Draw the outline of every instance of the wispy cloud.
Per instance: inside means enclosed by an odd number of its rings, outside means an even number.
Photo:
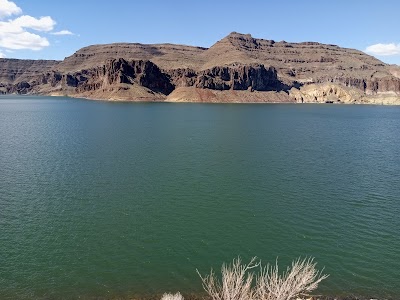
[[[55,35],[75,35],[75,34],[68,30],[60,30],[62,31],[53,32],[50,34]]]
[[[5,54],[0,51],[0,58],[4,58],[5,56]]]
[[[16,17],[14,16],[22,14],[22,9],[15,4],[14,2],[6,0],[0,0],[0,19],[6,18],[6,20],[0,22],[0,48],[18,50],[22,49],[39,50],[49,46],[50,44],[47,38],[42,34],[47,33],[55,29],[56,21],[49,16],[37,18],[27,15]],[[66,30],[62,30],[53,34],[63,35],[72,34],[70,31]]]
[[[398,44],[393,43],[385,44],[379,43],[367,47],[364,51],[373,55],[382,56],[391,56],[400,55],[400,43]]]
[[[0,0],[0,18],[8,17],[14,15],[18,15],[22,13],[22,11],[20,7],[19,7],[13,2],[6,0]]]

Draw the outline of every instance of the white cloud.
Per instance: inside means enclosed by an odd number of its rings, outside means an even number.
[[[400,55],[400,43],[398,44],[393,43],[385,44],[379,43],[367,47],[365,51],[366,52],[374,55],[381,56],[389,56]]]
[[[0,58],[5,58],[6,57],[5,54],[0,51]]]
[[[61,30],[61,31],[50,33],[53,35],[73,35],[75,34],[68,30]]]
[[[44,37],[25,31],[17,33],[0,33],[0,47],[5,47],[3,48],[18,50],[25,49],[36,50],[40,50],[50,45],[48,40]]]
[[[21,16],[21,17],[5,22],[0,22],[0,47],[17,50],[22,49],[40,50],[50,45],[47,39],[37,34],[32,33],[26,30],[30,29],[38,31],[49,31],[53,29],[56,22],[50,18],[52,17],[42,17],[38,19],[30,16]]]
[[[42,31],[47,32],[53,30],[53,29],[56,24],[56,23],[52,18],[48,16],[44,17],[40,17],[39,19],[26,15],[17,18],[9,22],[15,27],[18,27],[36,30],[37,31]]]
[[[50,45],[49,41],[42,33],[48,33],[53,30],[57,22],[48,16],[37,18],[27,15],[23,15],[18,17],[10,18],[0,22],[0,48],[16,50],[25,49],[36,50],[40,50]],[[22,14],[22,10],[13,2],[6,0],[0,0],[0,19],[6,17]],[[58,35],[72,35],[72,32],[65,30],[52,33]],[[36,33],[31,32],[36,30]],[[3,56],[5,55],[1,52]]]
[[[14,15],[18,15],[22,13],[22,10],[13,2],[6,0],[0,0],[0,18],[8,17]]]

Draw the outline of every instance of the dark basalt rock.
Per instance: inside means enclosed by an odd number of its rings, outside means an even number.
[[[365,91],[370,93],[387,92],[393,92],[400,93],[400,79],[396,77],[392,76],[383,77],[383,78],[368,80],[366,82],[366,89]]]
[[[197,72],[189,68],[178,68],[180,69],[165,70],[165,71],[168,75],[170,79],[172,84],[176,87],[187,87],[194,86],[197,80]]]
[[[132,85],[137,84],[147,88],[155,92],[158,92],[167,95],[173,91],[174,87],[170,82],[169,77],[160,70],[156,65],[149,61],[127,61],[123,59],[114,59],[105,61],[105,64],[95,69],[85,70],[71,74],[63,75],[61,79],[65,81],[65,84],[71,87],[75,87],[77,92],[93,91],[104,88],[106,85],[110,86],[122,84]]]
[[[281,83],[278,79],[276,70],[271,67],[267,69],[262,65],[252,65],[248,66],[243,66],[214,67],[214,68],[205,70],[199,73],[195,86],[198,88],[205,88],[219,90],[247,90],[249,89],[261,91],[267,91],[279,89]]]
[[[217,90],[255,90],[260,91],[283,90],[285,86],[278,78],[276,69],[272,67],[266,68],[260,64],[255,64],[251,65],[236,65],[217,67],[196,72],[190,69],[176,69],[167,72],[172,81],[176,87],[189,87],[193,86],[197,88]]]
[[[21,82],[17,83],[16,85],[12,85],[8,86],[7,90],[7,94],[8,93],[26,94],[30,92],[31,86],[28,82],[24,81]]]
[[[142,99],[157,93],[157,99],[163,99],[177,88],[184,87],[222,91],[236,90],[241,91],[285,91],[287,95],[291,95],[290,88],[304,89],[309,85],[321,86],[328,82],[356,92],[357,97],[384,94],[391,95],[400,102],[400,67],[387,65],[375,58],[355,49],[341,48],[337,46],[312,42],[296,43],[280,42],[254,38],[250,35],[233,32],[208,49],[204,48],[170,44],[148,45],[129,43],[87,46],[62,61],[0,59],[0,87],[2,93],[37,94],[60,94],[102,98],[106,99],[112,97],[119,100],[119,90],[127,100],[137,96]],[[204,91],[204,99],[211,93]]]

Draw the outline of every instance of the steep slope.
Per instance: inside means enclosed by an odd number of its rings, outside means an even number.
[[[229,35],[216,43],[207,50],[200,54],[201,60],[205,63],[201,67],[201,69],[208,69],[217,66],[221,66],[241,63],[242,64],[264,63],[263,59],[258,59],[252,56],[247,44],[252,39],[250,35],[245,35],[234,32]]]
[[[20,86],[24,86],[28,82],[45,72],[49,71],[57,66],[59,62],[50,60],[31,60],[9,59],[0,58],[0,93],[6,93],[7,91],[6,86],[13,84],[20,84]]]
[[[61,62],[57,67],[60,72],[71,72],[95,67],[102,64],[109,59],[117,59],[122,58],[126,60],[149,60],[163,69],[188,68],[195,68],[203,63],[198,58],[201,53],[205,51],[205,48],[189,46],[168,44],[161,44],[147,45],[135,43],[115,43],[117,44],[97,45],[89,46],[81,49]]]
[[[25,94],[30,93],[37,94],[66,95],[78,97],[84,97],[96,99],[123,100],[135,99],[138,100],[163,100],[174,88],[166,74],[162,73],[156,65],[149,61],[127,61],[121,58],[119,59],[108,59],[103,64],[91,68],[65,74],[58,71],[51,71],[37,76],[29,83],[12,85],[8,92]]]
[[[100,99],[131,100],[237,102],[319,102],[400,104],[400,67],[383,63],[375,58],[357,50],[312,42],[296,43],[280,42],[254,38],[250,35],[233,32],[213,45],[210,49],[181,45],[163,44],[145,45],[134,43],[123,43],[104,45],[96,45],[83,48],[61,62],[50,61],[0,60],[0,92],[7,93],[65,95]]]
[[[276,42],[272,40],[256,39],[249,35],[245,35],[234,32],[218,42],[205,52],[201,54],[206,62],[203,68],[209,68],[214,66],[227,65],[237,62],[244,64],[257,63],[275,67],[278,71],[279,75],[291,81],[296,80],[302,83],[317,82],[329,77],[340,76],[366,77],[379,76],[381,72],[386,75],[389,73],[385,64],[375,58],[357,50],[351,49],[341,48],[335,45],[328,45],[311,42],[298,43]]]

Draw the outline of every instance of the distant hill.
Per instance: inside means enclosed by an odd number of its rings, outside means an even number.
[[[375,58],[357,50],[312,42],[292,43],[254,38],[250,35],[233,32],[209,48],[169,44],[161,44],[147,45],[135,43],[123,43],[88,46],[61,61],[0,59],[0,93],[64,95],[97,99],[116,100],[218,102],[313,102],[400,104],[400,67],[386,64]]]

